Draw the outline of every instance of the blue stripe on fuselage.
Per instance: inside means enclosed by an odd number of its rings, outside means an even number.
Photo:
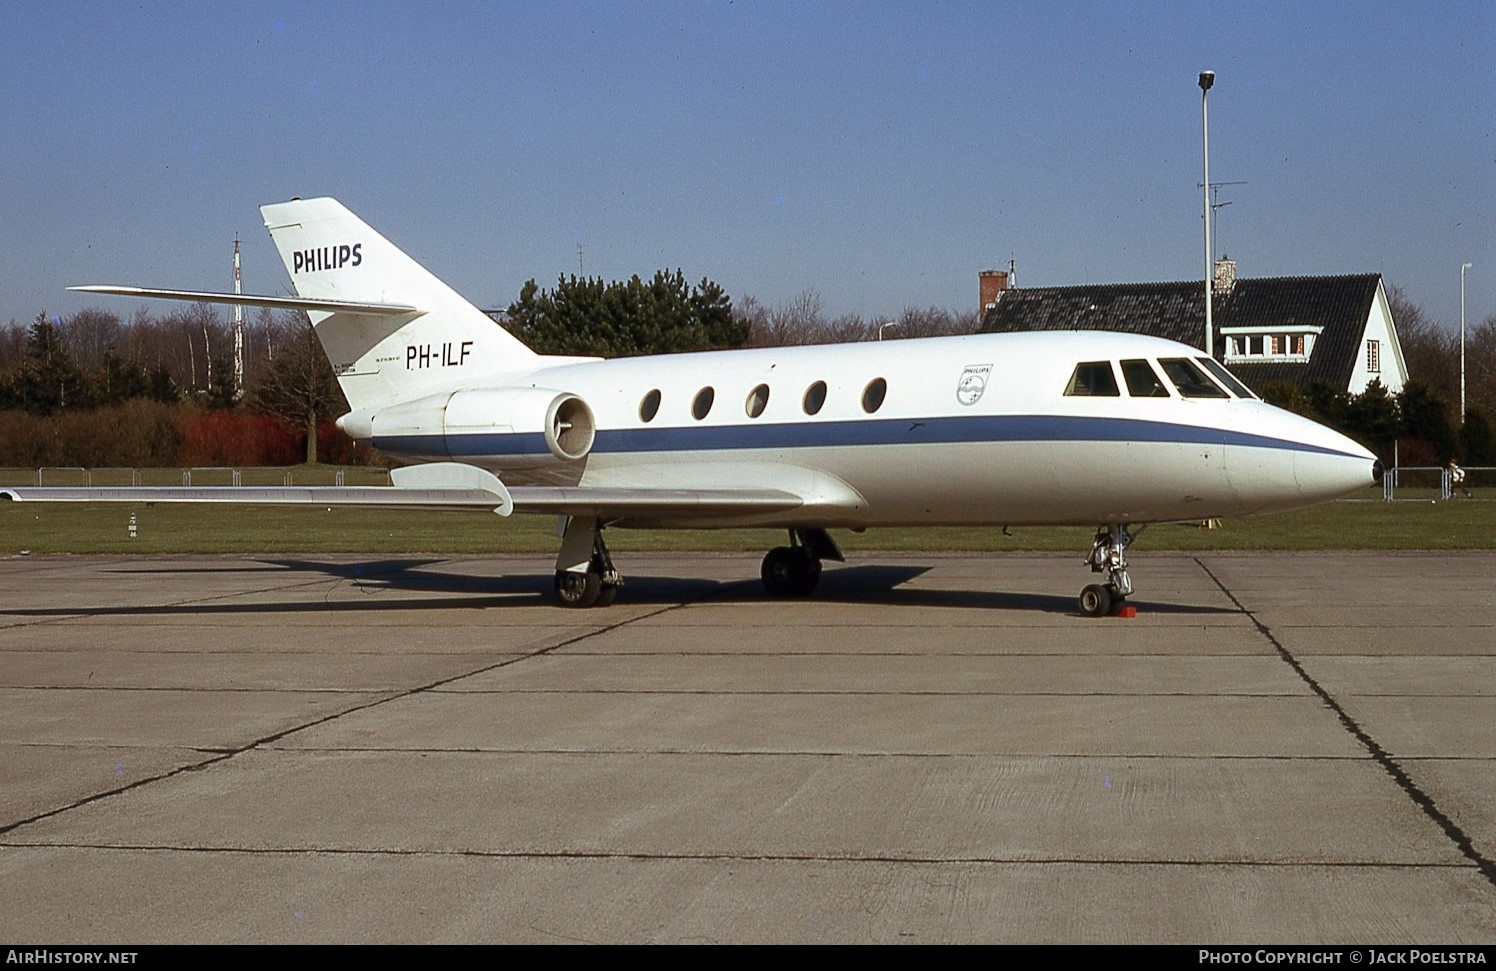
[[[967,416],[961,417],[629,428],[598,430],[592,453],[597,454],[922,444],[1090,441],[1228,445],[1301,451],[1318,454],[1358,457],[1350,453],[1311,444],[1231,430],[1138,419],[1038,415],[1030,416]],[[542,433],[466,433],[444,437],[434,435],[374,436],[374,447],[397,453],[433,455],[449,454],[453,457],[545,454],[548,450]]]

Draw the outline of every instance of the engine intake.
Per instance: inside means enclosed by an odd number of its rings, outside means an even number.
[[[533,468],[552,464],[579,462],[591,452],[596,436],[595,415],[583,399],[573,393],[541,388],[466,389],[384,408],[368,416],[348,416],[347,428],[368,428],[373,446],[396,455],[414,458],[448,458],[464,462],[478,462],[491,468]]]

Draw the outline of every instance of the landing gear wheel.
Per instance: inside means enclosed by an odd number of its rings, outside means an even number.
[[[772,594],[778,596],[803,596],[809,594],[816,586],[821,574],[821,562],[803,547],[777,547],[766,553],[761,570],[761,578],[766,589]]]
[[[796,582],[793,593],[800,596],[809,595],[818,584],[822,571],[822,562],[803,549],[797,550],[801,561],[796,576]]]
[[[1093,573],[1104,573],[1108,581],[1104,584],[1092,584],[1085,587],[1079,597],[1080,612],[1085,616],[1096,617],[1105,616],[1123,605],[1126,598],[1134,592],[1127,565],[1126,552],[1136,535],[1119,523],[1101,526],[1096,535],[1087,561]]]
[[[594,605],[598,607],[606,607],[611,606],[615,599],[619,588],[619,584],[602,584],[598,598]]]
[[[1083,588],[1078,600],[1080,611],[1084,616],[1093,617],[1105,616],[1111,612],[1113,597],[1112,591],[1106,586],[1099,584],[1090,584]]]
[[[555,592],[558,604],[568,607],[584,608],[593,606],[599,602],[603,590],[600,573],[592,572],[558,571],[555,576]],[[617,588],[609,587],[611,591]]]

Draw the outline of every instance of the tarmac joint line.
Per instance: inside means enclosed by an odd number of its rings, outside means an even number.
[[[55,807],[9,823],[0,823],[0,836],[4,836],[24,826],[57,816],[78,808],[184,773],[201,771],[242,754],[272,744],[296,733],[323,725],[349,715],[391,702],[434,691],[458,681],[549,654],[562,648],[689,605],[693,600],[688,599],[581,632],[529,653],[507,656],[495,663],[390,694],[365,703],[352,706],[253,740],[241,746],[197,749],[212,757],[131,782],[126,785],[87,795],[62,806]]]
[[[1197,555],[1192,558],[1200,568],[1253,624],[1261,635],[1272,645],[1279,656],[1309,688],[1336,716],[1342,725],[1429,819],[1437,825],[1492,886],[1496,888],[1496,863],[1482,854],[1466,832],[1437,806],[1432,797],[1422,790],[1391,754],[1364,729],[1356,721],[1327,689],[1308,673],[1300,661],[1277,638],[1270,627],[1257,617]]]

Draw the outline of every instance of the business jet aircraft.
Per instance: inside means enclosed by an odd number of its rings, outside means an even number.
[[[1365,448],[1326,427],[1261,402],[1217,362],[1186,345],[1149,337],[1099,332],[990,334],[889,342],[704,352],[612,360],[537,355],[334,200],[325,197],[263,206],[262,214],[298,296],[272,297],[104,286],[77,287],[89,292],[306,310],[352,408],[337,424],[358,441],[419,464],[392,470],[393,488],[7,489],[4,498],[91,501],[205,501],[471,507],[559,515],[565,525],[554,570],[557,601],[575,607],[610,604],[622,582],[603,540],[604,527],[774,527],[788,530],[789,543],[767,552],[761,580],[773,595],[802,596],[817,586],[823,560],[844,559],[828,529],[894,525],[1100,525],[1087,562],[1106,582],[1086,585],[1078,600],[1084,615],[1103,616],[1133,592],[1125,557],[1133,525],[1283,511],[1334,498],[1376,482],[1381,466]]]

